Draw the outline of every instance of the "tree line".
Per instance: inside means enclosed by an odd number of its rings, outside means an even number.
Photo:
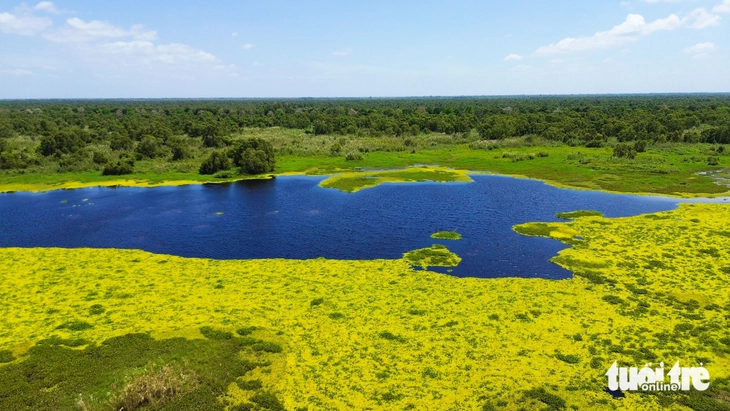
[[[730,144],[730,95],[693,95],[647,95],[601,96],[368,99],[200,100],[76,100],[0,101],[0,169],[22,168],[32,161],[33,153],[12,148],[9,139],[27,136],[37,141],[36,152],[45,157],[57,157],[61,168],[74,163],[84,147],[93,144],[108,144],[110,149],[126,153],[126,157],[105,158],[95,152],[93,163],[116,165],[122,172],[134,160],[168,157],[175,161],[191,157],[189,138],[199,138],[204,148],[230,149],[233,144],[230,136],[243,129],[277,127],[303,130],[312,135],[346,135],[358,137],[393,137],[406,139],[423,133],[472,134],[483,140],[496,140],[531,135],[549,140],[590,147],[602,146],[610,137],[622,142],[676,142]],[[231,162],[236,160],[228,152],[227,157]]]

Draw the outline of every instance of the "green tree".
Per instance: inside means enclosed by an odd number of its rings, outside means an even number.
[[[167,145],[171,149],[172,153],[172,160],[177,161],[193,157],[188,143],[182,139],[177,138],[168,140]]]
[[[142,159],[147,158],[152,159],[165,156],[166,152],[160,140],[150,135],[145,135],[142,139],[135,150],[138,159]]]
[[[78,130],[65,130],[55,135],[45,136],[41,138],[40,145],[38,149],[41,154],[47,157],[48,156],[66,154],[72,154],[81,149],[84,145],[84,141],[79,134]]]
[[[228,158],[225,154],[221,152],[215,151],[207,158],[203,162],[200,168],[198,173],[206,175],[214,174],[219,171],[226,170],[230,168],[230,162]]]
[[[116,151],[131,150],[133,147],[133,143],[132,139],[128,136],[117,133],[115,133],[111,136],[110,143],[110,148]]]
[[[240,142],[232,151],[232,155],[235,165],[240,167],[242,173],[249,174],[258,174],[275,171],[275,156],[273,146],[268,142],[262,139],[253,138]]]
[[[132,174],[134,170],[134,164],[135,160],[131,155],[127,153],[123,153],[120,158],[116,163],[110,162],[103,168],[102,175],[121,175]]]

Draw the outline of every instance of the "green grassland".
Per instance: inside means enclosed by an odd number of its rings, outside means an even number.
[[[725,205],[683,204],[675,211],[624,218],[580,217],[570,222],[529,224],[515,227],[517,231],[550,237],[573,245],[552,260],[575,273],[568,280],[459,278],[413,269],[407,259],[362,261],[280,259],[233,261],[182,258],[129,250],[93,249],[1,248],[0,317],[0,409],[13,402],[13,386],[21,377],[34,397],[82,400],[88,409],[112,409],[124,383],[134,386],[140,375],[162,376],[165,365],[194,377],[192,386],[182,382],[178,401],[198,399],[214,409],[372,410],[607,409],[728,409],[730,371],[730,293],[726,286],[730,268],[730,212]],[[627,392],[625,398],[615,399],[605,392],[605,372],[615,360],[626,367],[661,361],[692,366],[702,362],[711,373],[712,388],[705,392],[647,394]],[[141,349],[150,353],[126,364],[110,364],[108,374],[87,377],[84,367],[99,367],[93,356],[110,354],[128,359]],[[240,353],[222,373],[212,373],[211,365],[233,353]],[[58,377],[71,370],[80,374]]]
[[[697,173],[725,169],[729,163],[728,153],[718,154],[715,145],[696,143],[656,143],[632,159],[613,157],[612,140],[604,147],[596,148],[576,147],[528,136],[497,141],[480,141],[476,135],[423,134],[409,138],[407,147],[401,137],[312,136],[301,130],[268,128],[264,129],[247,129],[231,137],[233,142],[248,138],[260,138],[271,142],[277,154],[276,174],[304,173],[314,175],[326,175],[360,171],[364,169],[396,169],[419,165],[434,165],[462,171],[468,170],[534,178],[559,186],[617,192],[644,193],[680,196],[715,195],[729,191],[726,186],[716,184],[716,178]],[[217,149],[203,147],[200,139],[190,138],[192,157],[173,162],[168,156],[136,161],[133,174],[121,176],[102,176],[100,166],[87,159],[76,169],[62,169],[53,159],[40,159],[38,164],[22,170],[5,170],[0,173],[0,192],[15,191],[36,191],[92,185],[151,185],[233,181],[242,178],[259,178],[269,176],[236,176],[234,172],[203,176],[197,172],[202,160]],[[373,184],[374,180],[364,173],[342,186],[345,191],[353,191]],[[32,150],[39,142],[27,137],[14,137],[7,143],[16,150]],[[403,176],[402,180],[422,180],[443,181],[444,176],[437,173],[428,176],[420,175]],[[87,148],[101,153],[112,161],[121,155],[105,146]],[[359,159],[347,160],[346,152],[358,152]],[[719,159],[717,165],[707,165],[711,155]],[[336,144],[343,149],[333,154],[331,147]]]

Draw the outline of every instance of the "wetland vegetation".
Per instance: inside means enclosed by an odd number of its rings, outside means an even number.
[[[437,239],[454,240],[461,240],[462,236],[458,233],[453,231],[439,231],[441,232],[432,233],[431,238]]]
[[[564,222],[539,221],[515,225],[515,233],[561,241],[569,246],[551,260],[574,274],[569,279],[515,278],[460,278],[428,271],[428,267],[456,267],[463,258],[440,243],[388,259],[286,259],[214,260],[108,248],[0,248],[0,408],[103,410],[164,409],[240,410],[399,409],[663,409],[723,410],[730,408],[730,292],[726,286],[730,267],[730,210],[726,204],[680,204],[676,210],[613,219],[588,209],[555,214]],[[717,196],[729,191],[722,183],[730,153],[730,98],[726,95],[670,95],[513,98],[387,99],[366,100],[50,101],[0,102],[0,191],[37,191],[93,185],[172,185],[300,173],[329,176],[320,185],[350,193],[384,183],[472,181],[465,170],[501,173],[544,180],[554,185],[594,190],[686,196]],[[605,391],[605,372],[615,360],[626,367],[661,361],[706,366],[712,377],[711,390],[685,393],[626,392],[620,399]],[[443,224],[428,231],[435,240],[458,240],[457,231],[432,232],[452,225]],[[453,250],[470,241],[468,230],[464,240],[448,243]],[[227,209],[210,215],[220,220],[234,214]]]
[[[668,405],[681,409],[724,409],[728,393],[730,296],[725,285],[730,265],[727,206],[720,204],[681,204],[677,210],[624,218],[578,218],[570,222],[542,224],[539,234],[562,241],[579,234],[582,238],[553,260],[576,273],[574,278],[560,281],[522,278],[489,279],[459,278],[413,269],[407,255],[401,260],[262,260],[228,261],[183,258],[129,250],[0,248],[3,331],[0,335],[0,348],[6,351],[2,382],[33,375],[34,392],[68,393],[64,401],[90,398],[103,402],[116,397],[103,391],[118,381],[133,381],[136,376],[165,365],[188,367],[199,390],[218,395],[218,408],[250,404],[256,410],[256,401],[278,401],[286,409],[461,409],[538,408],[550,404],[579,409],[658,409]],[[613,361],[632,366],[656,360],[693,364],[702,362],[712,374],[712,390],[685,395],[628,393],[618,400],[605,392],[605,371]],[[79,385],[61,382],[56,372],[87,363],[94,367],[95,356],[71,365],[62,358],[118,350],[122,359],[144,346],[153,350],[172,345],[176,347],[149,366],[150,357],[136,357],[129,368],[114,368]],[[269,364],[244,372],[248,366],[218,377],[206,373],[205,359],[191,360],[201,351],[215,358],[238,350],[248,362]],[[41,359],[58,358],[41,368],[31,367]],[[180,400],[195,394],[191,387]],[[0,396],[0,401],[13,401],[12,396]]]
[[[662,96],[599,96],[577,97],[377,99],[210,100],[0,101],[0,191],[38,190],[85,185],[138,185],[223,181],[270,173],[328,174],[364,169],[388,169],[427,164],[463,170],[489,171],[546,180],[556,185],[613,191],[670,194],[715,194],[728,190],[710,176],[696,173],[720,169],[727,165],[730,111],[727,95],[670,95]],[[344,186],[350,192],[368,185],[367,176]]]

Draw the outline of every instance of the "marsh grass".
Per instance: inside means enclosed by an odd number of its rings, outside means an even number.
[[[212,410],[222,409],[218,397],[226,393],[229,384],[257,368],[266,366],[266,361],[252,362],[242,358],[240,353],[253,343],[249,340],[235,338],[225,339],[193,339],[177,338],[156,340],[145,334],[129,334],[109,339],[98,345],[91,345],[83,349],[70,348],[78,345],[56,337],[47,339],[31,348],[21,360],[4,366],[0,375],[0,410],[28,409],[32,410],[69,409],[95,410],[180,409]],[[278,350],[266,350],[269,357]]]
[[[161,406],[194,390],[199,385],[198,378],[195,373],[177,364],[167,364],[162,366],[154,364],[149,364],[144,369],[142,373],[131,378],[126,383],[116,398],[112,398],[110,402],[114,405],[114,409],[128,411],[133,411],[142,408]]]
[[[412,265],[426,268],[429,266],[438,266],[451,267],[456,266],[460,263],[461,259],[459,256],[449,251],[445,246],[439,244],[435,244],[428,248],[427,248],[410,251],[404,254],[403,258]]]
[[[320,186],[327,188],[334,188],[348,193],[356,192],[362,189],[376,186],[385,183],[395,183],[418,182],[430,181],[435,182],[468,182],[472,181],[463,171],[459,171],[436,167],[411,167],[400,170],[367,171],[351,172],[335,175],[321,182]]]
[[[432,233],[431,238],[437,239],[448,240],[461,240],[462,236],[458,233],[453,231],[439,231],[441,232]]]
[[[0,349],[11,350],[18,359],[0,366],[0,409],[21,409],[45,400],[57,409],[71,409],[80,392],[86,404],[105,400],[114,383],[120,389],[126,377],[140,371],[150,362],[183,364],[201,379],[197,389],[167,404],[178,409],[208,409],[205,404],[232,409],[261,409],[251,398],[259,391],[273,393],[288,410],[305,409],[478,409],[488,402],[498,409],[544,409],[548,407],[597,410],[622,409],[658,409],[657,397],[629,393],[618,402],[605,393],[605,371],[614,361],[632,367],[651,362],[679,360],[690,366],[702,361],[712,374],[712,394],[695,398],[669,397],[662,399],[673,408],[724,409],[730,390],[721,383],[730,370],[729,295],[724,267],[730,267],[730,237],[716,234],[730,226],[728,207],[721,204],[682,204],[675,210],[657,215],[662,218],[578,218],[571,222],[547,223],[549,239],[581,234],[581,245],[561,250],[554,262],[576,272],[575,278],[557,281],[526,278],[458,278],[413,268],[406,259],[365,261],[315,260],[283,260],[221,261],[163,256],[129,250],[55,249],[0,249],[6,270],[0,273],[0,297],[14,304],[0,305],[0,314],[9,327],[0,336]],[[127,349],[111,353],[104,342],[141,327],[165,336],[165,350],[126,339]],[[95,292],[107,310],[102,316],[85,319],[95,326],[82,332],[55,328],[57,324],[88,315],[88,296]],[[260,326],[243,337],[217,340],[203,337],[198,330],[204,325],[221,332]],[[282,345],[282,353],[255,351],[252,347],[263,340]],[[29,336],[55,336],[54,342],[38,343],[26,352]],[[261,390],[242,390],[235,381],[262,380]],[[581,359],[576,365],[556,358],[556,351]],[[102,378],[95,370],[102,362],[115,372]],[[126,350],[138,345],[145,350],[125,360]],[[57,361],[47,355],[38,361],[38,353],[58,352]],[[227,285],[221,290],[210,287],[219,279]],[[333,321],[332,313],[341,313],[347,320]],[[188,332],[182,342],[168,336]],[[324,304],[313,307],[311,301],[324,297]],[[135,298],[115,298],[122,290]],[[81,336],[89,344],[72,347]],[[207,360],[220,350],[231,353]],[[49,273],[60,279],[50,284]]]

